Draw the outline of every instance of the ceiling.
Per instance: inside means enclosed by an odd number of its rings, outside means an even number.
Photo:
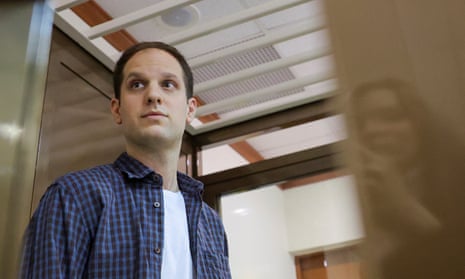
[[[194,72],[194,94],[201,101],[196,120],[186,128],[191,135],[200,134],[330,97],[337,91],[337,82],[334,75],[334,65],[324,12],[323,0],[204,0],[200,1],[162,0],[99,0],[93,1],[71,0],[56,0],[51,2],[55,10],[55,24],[111,70],[120,54],[120,50],[111,43],[110,36],[123,32],[133,41],[163,41],[174,45],[185,55]],[[248,139],[248,143],[265,158],[276,156],[340,140],[345,136],[341,119],[333,117],[322,119],[313,124],[300,125],[276,134],[264,135]],[[105,19],[97,24],[89,24],[84,17],[97,12],[106,15]],[[81,12],[78,8],[91,2],[95,8]]]

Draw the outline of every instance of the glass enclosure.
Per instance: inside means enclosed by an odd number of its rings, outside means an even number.
[[[195,1],[198,8],[207,9],[215,3],[224,16],[212,10],[206,23],[230,20],[215,31],[209,26],[172,34],[161,17],[130,22],[126,30],[117,30],[125,36],[124,47],[144,37],[143,29],[154,24],[162,28],[150,35],[171,39],[186,53],[196,76],[198,101],[204,99],[197,122],[188,127],[179,167],[205,183],[204,198],[223,218],[229,241],[230,262],[233,278],[347,279],[370,278],[465,278],[465,226],[464,220],[465,118],[465,62],[463,1],[334,0],[314,1],[224,1],[232,10],[222,10],[219,1]],[[2,278],[15,278],[22,235],[31,213],[52,180],[67,172],[113,161],[124,148],[124,141],[110,114],[109,103],[112,93],[110,66],[120,51],[110,45],[110,31],[99,34],[84,18],[78,22],[79,30],[71,31],[72,20],[89,12],[80,5],[102,5],[107,9],[105,18],[93,19],[94,26],[121,16],[107,1],[59,1],[55,27],[49,59],[53,11],[42,1],[4,1],[0,3],[1,68],[2,101],[0,105],[0,271]],[[135,0],[132,12],[138,12],[149,4]],[[214,37],[215,49],[201,49]],[[310,41],[315,48],[309,53],[295,54],[305,50]],[[256,16],[241,21],[237,19],[252,11]],[[308,15],[310,20],[295,25],[292,14],[297,22]],[[236,19],[227,15],[235,9],[239,12]],[[81,46],[69,37],[78,34]],[[298,45],[292,52],[285,44]],[[158,1],[171,7],[173,1]],[[275,5],[276,15],[266,5]],[[251,27],[241,35],[245,25]],[[243,45],[251,48],[242,53]]]

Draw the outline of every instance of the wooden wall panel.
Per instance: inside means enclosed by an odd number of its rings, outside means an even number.
[[[355,247],[345,247],[340,249],[295,257],[297,279],[361,279],[360,264],[360,260],[358,256]]]
[[[58,29],[54,29],[53,33],[43,112],[36,174],[34,185],[32,208],[34,210],[47,187],[57,178],[65,173],[111,162],[124,150],[124,141],[117,126],[112,119],[109,100],[112,95],[112,77],[109,71]]]

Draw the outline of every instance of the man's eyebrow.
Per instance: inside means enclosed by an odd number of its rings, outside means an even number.
[[[161,74],[164,78],[179,79],[180,79],[177,75],[169,72],[162,72]]]
[[[126,80],[130,78],[140,78],[144,77],[144,74],[137,72],[131,72],[127,75]]]
[[[137,72],[131,72],[127,75],[126,80],[132,78],[144,78],[147,76],[143,73]],[[167,72],[162,72],[161,74],[163,78],[174,79],[179,79],[181,78],[177,75],[173,73]]]

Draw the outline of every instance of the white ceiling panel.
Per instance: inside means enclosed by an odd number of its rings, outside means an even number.
[[[308,149],[339,141],[345,139],[345,133],[343,133],[343,127],[339,127],[344,123],[341,120],[341,116],[333,116],[327,118],[303,124],[289,128],[261,135],[248,139],[247,142],[253,146],[259,153],[267,159],[300,151],[304,149]]]
[[[323,14],[322,1],[315,0],[317,1],[308,1],[296,6],[273,14],[260,18],[258,21],[262,27],[268,30],[283,26],[299,21],[305,20],[312,17]]]

